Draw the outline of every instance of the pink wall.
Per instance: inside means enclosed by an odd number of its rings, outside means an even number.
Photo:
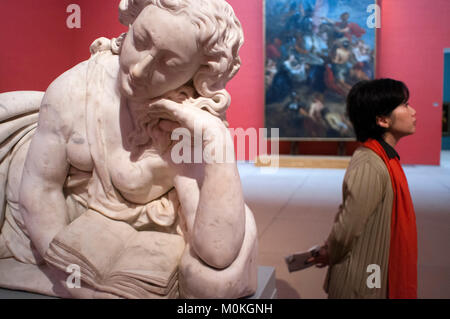
[[[36,1],[28,0],[24,1],[2,0],[0,4],[0,11],[2,15],[0,21],[0,41],[1,45],[0,56],[0,92],[25,89],[44,90],[54,78],[75,64],[76,56],[70,53],[74,45],[73,40],[81,31],[70,31],[65,26],[66,8],[71,2],[67,0],[56,0]]]
[[[439,165],[441,145],[441,128],[443,89],[443,49],[450,46],[450,0],[435,0],[431,1],[421,0],[381,0],[382,13],[381,26],[378,33],[377,54],[377,77],[391,77],[404,81],[411,91],[411,104],[417,111],[417,129],[416,134],[399,142],[398,149],[403,163]],[[437,107],[432,104],[437,103]]]
[[[114,37],[127,29],[117,22],[119,0],[97,0],[93,1],[85,0],[23,0],[19,1],[9,0],[1,0],[0,5],[0,11],[2,15],[0,22],[0,42],[2,46],[0,53],[0,92],[19,90],[45,90],[52,81],[63,72],[82,61],[89,58],[89,46],[92,41],[101,36]],[[81,8],[81,29],[69,29],[66,25],[66,21],[70,14],[65,11],[69,4],[78,4]]]
[[[0,4],[2,15],[0,22],[0,40],[3,46],[0,52],[0,92],[16,90],[45,90],[54,78],[72,66],[89,57],[89,44],[99,36],[114,37],[127,30],[117,21],[117,7],[120,0],[23,0],[19,1],[3,0]],[[450,47],[450,2],[446,0],[423,0],[381,0],[382,10],[381,29],[378,30],[377,71],[379,77],[392,77],[404,81],[410,88],[412,105],[417,109],[418,117],[417,134],[400,142],[399,149],[403,163],[439,165],[441,135],[440,131],[443,78],[443,47]],[[242,65],[241,70],[229,84],[228,89],[232,97],[232,103],[228,113],[228,119],[231,127],[260,128],[264,126],[263,47],[263,0],[227,0],[233,7],[244,28],[245,42],[241,51]],[[81,29],[67,29],[66,24],[67,17],[66,8],[71,2],[81,6]],[[333,153],[336,149],[336,143],[305,142],[301,145],[303,152],[320,154]],[[283,143],[281,147],[282,152],[289,152],[289,143]],[[350,154],[354,148],[351,142],[347,149]],[[434,101],[438,103],[438,107],[433,106]]]
[[[77,46],[74,51],[73,55],[78,57],[81,61],[90,58],[89,46],[94,40],[100,37],[113,38],[118,36],[122,33],[127,31],[128,28],[119,23],[118,18],[118,5],[121,0],[70,0],[74,3],[78,3],[81,9],[82,23],[81,33],[77,35]]]
[[[232,101],[227,116],[230,126],[236,128],[247,128],[251,127],[258,128],[264,128],[264,114],[263,110],[264,100],[264,72],[263,25],[263,1],[257,0],[227,0],[232,6],[243,27],[244,33],[244,44],[240,51],[240,55],[242,62],[241,68],[236,76],[229,83],[227,89],[231,93]]]

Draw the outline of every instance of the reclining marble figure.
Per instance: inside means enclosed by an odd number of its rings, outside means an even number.
[[[238,298],[253,294],[256,289],[257,234],[253,214],[245,204],[231,137],[227,129],[226,110],[231,101],[225,86],[241,67],[238,52],[243,42],[242,28],[230,5],[223,0],[121,0],[119,7],[119,21],[130,29],[116,39],[99,38],[91,46],[91,57],[62,74],[43,92],[19,91],[0,94],[0,287],[71,298]],[[187,134],[201,134],[200,150],[211,149],[211,159],[193,162],[175,160],[172,152],[184,136],[174,139],[172,133],[179,129]],[[72,267],[78,267],[80,285],[68,285]],[[186,159],[188,147],[179,155]],[[227,154],[226,160],[218,155]]]

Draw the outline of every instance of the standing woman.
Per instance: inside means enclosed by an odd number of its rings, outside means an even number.
[[[409,104],[409,91],[404,83],[391,79],[379,79],[359,82],[351,90],[347,98],[347,111],[354,127],[357,139],[362,145],[355,151],[345,175],[343,185],[343,202],[340,207],[330,234],[318,257],[312,259],[320,267],[330,265],[325,283],[325,290],[330,298],[417,298],[417,237],[415,213],[406,178],[399,161],[395,147],[400,139],[415,132],[416,120],[416,112]]]

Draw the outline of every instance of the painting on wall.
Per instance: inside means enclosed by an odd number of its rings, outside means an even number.
[[[346,114],[345,99],[352,85],[360,81],[374,79],[375,53],[375,26],[372,22],[374,15],[372,11],[376,9],[375,0],[265,0],[265,127],[270,128],[279,128],[279,139],[294,140],[352,140],[355,136],[352,126]]]

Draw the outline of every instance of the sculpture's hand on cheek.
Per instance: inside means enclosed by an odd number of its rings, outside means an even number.
[[[201,133],[208,129],[219,128],[224,128],[225,126],[220,119],[216,117],[207,111],[198,108],[187,103],[179,103],[165,99],[161,99],[161,100],[150,105],[149,110],[149,116],[155,117],[179,123],[179,126],[188,129],[192,134]]]
[[[227,155],[234,163],[234,150],[230,135],[226,127],[221,120],[207,111],[198,108],[188,104],[182,104],[169,100],[162,100],[150,105],[150,117],[157,117],[161,119],[151,134],[156,142],[160,137],[164,139],[164,136],[172,141],[170,148],[166,148],[164,152],[161,152],[161,156],[174,168],[178,175],[185,175],[184,173],[191,171],[201,171],[205,164],[225,163]]]

